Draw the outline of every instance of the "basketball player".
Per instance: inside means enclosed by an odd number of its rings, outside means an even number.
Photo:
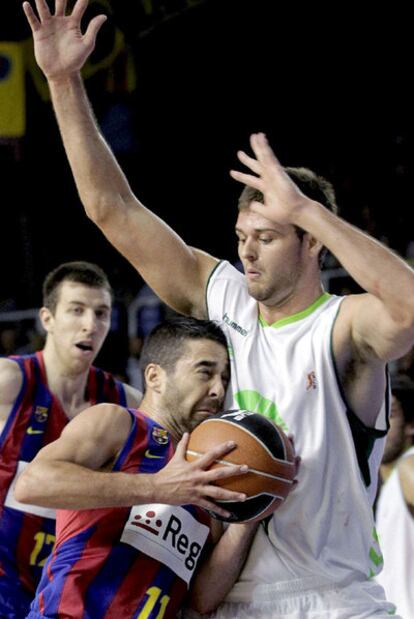
[[[84,409],[99,402],[112,402],[137,407],[142,395],[134,389],[117,381],[109,374],[91,366],[109,330],[112,298],[111,287],[104,272],[96,265],[85,262],[70,262],[59,266],[47,275],[43,287],[43,306],[40,311],[40,319],[46,331],[46,341],[43,351],[30,355],[0,359],[0,493],[2,508],[0,514],[0,617],[14,619],[26,616],[42,571],[42,567],[55,542],[55,517],[53,511],[16,502],[13,495],[13,484],[16,477],[35,456],[42,447],[58,438],[67,422]]]
[[[214,485],[213,481],[244,472],[244,466],[223,466],[209,471],[205,470],[214,460],[223,456],[234,447],[234,441],[224,443],[190,464],[185,459],[188,434],[179,442],[182,435],[221,409],[229,377],[229,365],[226,339],[220,328],[213,322],[182,317],[160,324],[150,335],[141,354],[146,390],[139,411],[112,404],[100,404],[81,413],[66,427],[58,440],[44,448],[18,479],[15,492],[18,500],[57,509],[57,544],[46,565],[29,615],[30,619],[45,617],[80,618],[175,618],[182,604],[202,550],[209,537],[209,516],[199,506],[214,510],[224,516],[229,513],[215,504],[214,500],[243,500],[246,496]],[[225,550],[228,538],[238,543],[237,552],[227,557],[229,565],[223,577],[231,585],[245,555],[247,545],[257,525],[233,525],[220,540],[221,551]],[[210,595],[206,588],[203,596]]]
[[[414,551],[414,383],[408,379],[398,378],[392,382],[393,401],[390,432],[387,438],[384,456],[381,466],[381,475],[384,482],[379,494],[376,515],[377,528],[384,559],[384,568],[378,575],[377,580],[384,588],[388,598],[396,604],[397,611],[404,618],[414,617],[414,565],[413,561]]]
[[[186,245],[171,229],[138,201],[99,131],[82,84],[80,69],[93,49],[97,33],[106,16],[95,16],[82,36],[79,22],[88,2],[78,0],[71,15],[63,17],[64,2],[57,2],[53,17],[42,0],[37,0],[37,16],[28,2],[23,5],[34,35],[36,59],[47,77],[62,138],[85,210],[114,246],[130,261],[160,298],[180,313],[221,320],[232,350],[232,382],[227,405],[258,411],[273,418],[295,436],[296,449],[302,459],[298,486],[266,526],[260,527],[238,582],[214,616],[225,618],[321,617],[325,614],[331,618],[386,617],[393,609],[381,588],[369,578],[381,569],[381,558],[371,508],[388,420],[387,361],[402,356],[414,343],[414,273],[407,265],[384,246],[335,215],[333,189],[307,170],[283,170],[262,133],[251,136],[252,156],[238,154],[250,173],[234,173],[233,177],[249,186],[242,194],[236,226],[239,251],[245,274],[209,255]],[[367,293],[339,298],[323,292],[319,261],[325,245]]]

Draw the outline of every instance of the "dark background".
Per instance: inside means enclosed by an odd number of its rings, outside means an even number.
[[[106,71],[98,71],[86,84],[97,115],[135,192],[141,200],[174,227],[189,243],[231,260],[236,258],[233,226],[240,187],[227,174],[237,163],[235,154],[238,148],[247,149],[251,131],[265,131],[283,165],[306,165],[334,182],[342,216],[376,235],[403,254],[413,236],[410,221],[412,198],[409,183],[413,170],[411,118],[412,108],[412,35],[408,11],[397,4],[385,9],[376,4],[330,3],[325,9],[319,4],[280,3],[273,0],[178,0],[172,1],[112,0],[112,13],[99,36],[95,57],[104,56],[112,46],[115,27],[122,31],[134,58],[137,83],[132,94],[119,87],[109,93]],[[42,101],[29,73],[27,77],[27,133],[20,145],[0,145],[2,213],[0,309],[36,307],[41,303],[40,288],[45,273],[62,261],[77,259],[95,260],[105,268],[120,293],[134,294],[142,282],[126,261],[117,254],[83,213],[60,142],[50,103]],[[0,40],[21,40],[30,36],[19,1],[0,0]]]

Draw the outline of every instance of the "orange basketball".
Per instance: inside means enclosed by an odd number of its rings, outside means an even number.
[[[190,461],[199,457],[212,448],[225,441],[235,440],[237,447],[212,467],[221,466],[226,463],[237,464],[247,464],[250,470],[245,474],[217,482],[218,484],[231,490],[245,493],[248,497],[245,502],[216,502],[232,514],[230,518],[224,519],[230,522],[246,522],[262,519],[279,507],[292,489],[296,472],[295,453],[292,443],[278,425],[259,414],[243,410],[233,410],[220,413],[199,424],[191,434],[186,457]],[[213,513],[213,516],[225,520]]]

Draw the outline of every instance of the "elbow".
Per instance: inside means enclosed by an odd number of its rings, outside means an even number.
[[[188,605],[192,610],[201,615],[209,614],[217,609],[219,602],[213,603],[210,595],[205,592],[205,596],[193,595],[190,600]]]
[[[14,488],[14,495],[15,499],[21,503],[34,503],[36,500],[36,488],[38,485],[30,473],[25,471],[19,477]]]

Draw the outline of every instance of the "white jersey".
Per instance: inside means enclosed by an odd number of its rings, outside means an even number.
[[[367,429],[347,407],[337,380],[331,341],[333,326],[343,297],[324,294],[306,310],[268,326],[258,315],[258,303],[249,295],[244,276],[227,262],[221,262],[213,272],[207,287],[207,302],[209,318],[220,323],[227,335],[232,363],[231,393],[227,395],[226,408],[241,408],[261,413],[273,419],[294,437],[297,454],[301,457],[298,485],[272,517],[268,524],[259,528],[241,576],[226,600],[233,602],[250,602],[255,596],[263,600],[283,590],[292,592],[331,584],[367,579],[380,571],[382,560],[375,529],[371,505],[375,496],[378,468],[381,460],[386,429],[389,399],[386,393],[375,429]]]
[[[381,490],[377,507],[377,527],[384,556],[384,570],[378,575],[377,580],[384,588],[388,599],[397,605],[397,611],[406,619],[414,618],[414,519],[409,511],[401,489],[397,466]],[[404,453],[403,458],[414,455],[414,446]]]

